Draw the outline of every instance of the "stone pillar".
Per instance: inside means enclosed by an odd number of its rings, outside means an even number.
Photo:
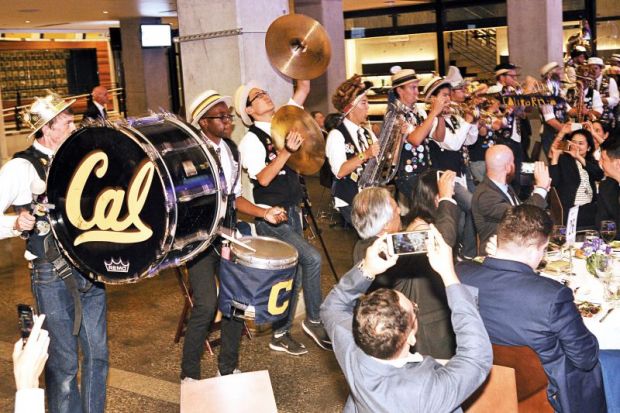
[[[331,97],[336,89],[346,78],[344,26],[344,22],[342,4],[342,0],[295,0],[295,13],[303,14],[313,18],[323,25],[327,31],[329,36],[332,50],[330,63],[325,74],[312,81],[312,91],[308,98],[305,106],[308,111],[319,110],[326,114],[335,110],[331,102]]]
[[[238,86],[251,80],[256,80],[271,96],[277,106],[284,105],[293,94],[292,81],[279,73],[269,62],[264,44],[266,31],[273,20],[280,16],[288,13],[289,7],[288,0],[212,0],[208,2],[201,0],[178,0],[177,5],[180,37],[205,34],[227,30],[242,29],[241,34],[216,37],[208,39],[188,41],[181,39],[181,57],[183,77],[184,106],[187,108],[199,94],[208,89],[214,89],[222,94],[233,96]],[[238,140],[245,132],[245,128],[237,118],[234,136]]]
[[[169,111],[171,107],[170,96],[170,78],[167,48],[141,48],[140,24],[158,24],[160,19],[148,19],[130,18],[120,20],[121,31],[122,53],[127,112],[127,116],[140,116],[148,114],[148,110],[158,111],[162,108]]]
[[[551,61],[562,62],[562,43],[563,39],[562,16],[562,0],[507,0],[508,43],[511,62],[521,67],[521,81],[527,74],[539,79],[540,77],[539,68]]]

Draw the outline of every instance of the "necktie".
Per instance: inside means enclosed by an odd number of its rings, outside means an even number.
[[[359,128],[361,129],[358,129],[358,139],[361,152],[365,151],[368,147],[368,143],[366,137],[365,131],[363,128]]]
[[[511,186],[510,185],[507,187],[507,191],[510,199],[513,206],[517,206],[520,205],[520,200],[519,200]]]
[[[107,119],[107,112],[106,108],[103,108],[103,118],[106,119]]]

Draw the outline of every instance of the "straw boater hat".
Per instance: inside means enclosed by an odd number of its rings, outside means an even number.
[[[198,127],[198,122],[208,110],[217,104],[222,102],[230,107],[233,99],[229,96],[223,96],[214,90],[207,90],[194,99],[194,100],[190,106],[187,114],[188,120],[193,126]]]
[[[587,60],[587,64],[590,65],[596,65],[600,66],[604,68],[605,66],[605,65],[602,59],[598,57],[591,57]]]
[[[247,83],[239,86],[235,93],[234,99],[234,103],[235,111],[241,119],[245,126],[250,126],[254,123],[248,114],[246,113],[245,108],[247,107],[247,103],[249,94],[252,89],[259,89],[263,90],[261,86],[255,81],[252,80]]]
[[[400,69],[396,71],[391,77],[392,89],[401,86],[414,82],[419,83],[420,80],[413,69]]]
[[[519,67],[511,63],[501,63],[494,68],[495,74],[496,77],[507,73],[512,70],[516,70]]]
[[[553,61],[548,63],[541,67],[540,72],[541,76],[546,76],[548,73],[557,68],[561,68],[560,64],[557,62]]]
[[[583,55],[587,56],[587,50],[582,46],[577,46],[570,52],[571,58],[575,58],[581,55]]]
[[[425,86],[423,92],[426,101],[430,101],[432,94],[440,87],[444,85],[450,85],[450,81],[444,77],[434,76]]]
[[[32,130],[28,137],[28,139],[54,118],[65,110],[77,100],[75,99],[65,101],[58,95],[53,92],[49,91],[49,94],[43,98],[35,97],[35,100],[32,105],[28,109],[24,111],[22,116],[24,120]]]
[[[620,54],[615,53],[611,55],[610,60],[611,62],[620,63]]]
[[[359,102],[368,92],[373,83],[369,82],[362,82],[360,75],[354,74],[353,76],[345,81],[337,88],[335,93],[332,97],[332,103],[335,108],[346,116]]]

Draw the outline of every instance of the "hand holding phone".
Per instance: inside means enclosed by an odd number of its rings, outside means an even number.
[[[559,142],[558,142],[557,146],[558,150],[563,151],[561,152],[566,152],[570,151],[571,143],[570,141],[563,140]]]
[[[386,241],[386,236],[380,237],[371,244],[366,251],[363,263],[364,272],[365,274],[373,277],[384,272],[395,264],[398,258],[398,256],[389,253]]]
[[[13,362],[13,368],[17,391],[24,389],[35,388],[39,388],[39,377],[43,369],[48,358],[48,348],[50,339],[47,331],[41,328],[45,318],[45,314],[35,317],[28,342],[24,346],[24,342],[21,338],[15,343],[12,356]]]

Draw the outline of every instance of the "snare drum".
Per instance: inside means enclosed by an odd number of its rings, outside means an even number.
[[[50,167],[47,179],[48,201],[56,206],[50,213],[53,234],[64,254],[77,269],[95,280],[110,283],[129,283],[151,276],[167,266],[178,265],[192,258],[209,246],[223,218],[226,207],[225,182],[216,155],[193,128],[171,115],[156,115],[123,124],[87,127],[75,131],[59,148]]]
[[[298,251],[289,244],[274,238],[264,237],[243,237],[239,241],[255,249],[256,253],[232,243],[230,259],[221,259],[219,272],[220,284],[219,307],[221,312],[227,316],[235,315],[247,319],[253,319],[257,324],[271,323],[286,317],[293,290],[294,277],[298,260]]]

